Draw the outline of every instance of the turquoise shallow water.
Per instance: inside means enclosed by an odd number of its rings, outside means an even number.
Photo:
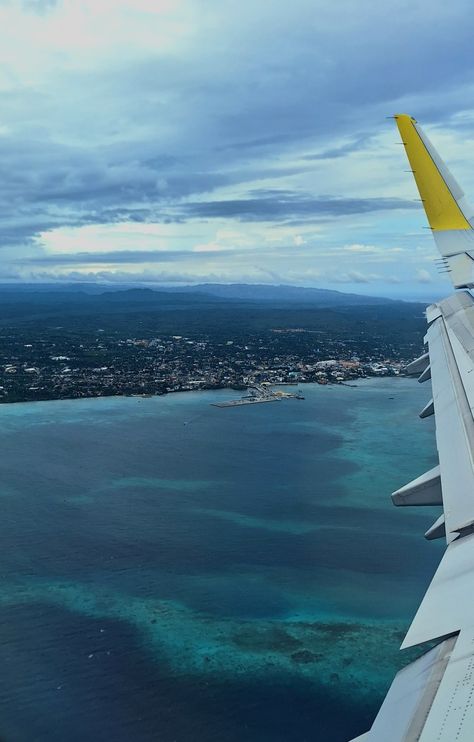
[[[234,395],[230,392],[200,392],[156,398],[115,398],[2,406],[0,488],[1,516],[0,591],[0,739],[5,740],[158,740],[166,742],[346,740],[368,727],[397,668],[409,659],[398,652],[399,643],[440,559],[442,545],[425,542],[422,535],[437,515],[427,510],[393,508],[388,493],[435,463],[432,421],[420,421],[415,413],[427,402],[428,390],[408,379],[377,379],[360,382],[356,388],[304,386],[305,400],[218,410],[208,403]]]

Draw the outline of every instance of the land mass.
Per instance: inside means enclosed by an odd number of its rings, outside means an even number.
[[[421,352],[425,329],[424,304],[387,300],[328,291],[285,286],[265,287],[203,285],[167,290],[138,289],[112,290],[108,287],[34,286],[6,287],[0,296],[0,402],[10,402],[130,394],[156,394],[200,388],[246,387],[254,384],[296,382],[337,383],[369,375],[398,374],[405,364]]]

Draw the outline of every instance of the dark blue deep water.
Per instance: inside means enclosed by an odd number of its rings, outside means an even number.
[[[430,392],[412,380],[379,380],[362,381],[356,388],[303,386],[306,399],[228,409],[211,408],[209,402],[239,395],[231,392],[202,392],[147,399],[117,398],[1,406],[0,436],[0,739],[4,742],[68,742],[113,740],[117,742],[343,742],[367,729],[397,668],[408,660],[397,648],[440,558],[442,545],[425,542],[422,535],[437,515],[423,509],[395,509],[388,493],[436,463],[432,423],[416,418]]]

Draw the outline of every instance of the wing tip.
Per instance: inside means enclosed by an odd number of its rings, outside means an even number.
[[[415,119],[409,114],[400,113],[395,115],[396,122],[424,208],[430,228],[437,232],[453,232],[471,230],[472,226],[464,212],[471,212],[464,199],[464,193]],[[447,248],[440,248],[443,256]],[[454,252],[449,244],[449,254]],[[452,236],[448,235],[448,240],[452,243]],[[461,249],[456,252],[465,252]]]
[[[417,123],[417,121],[414,117],[409,114],[403,113],[398,113],[393,115],[393,118],[397,120],[399,119],[406,120],[410,121],[414,123]]]

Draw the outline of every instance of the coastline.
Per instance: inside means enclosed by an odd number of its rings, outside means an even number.
[[[0,397],[0,406],[66,401],[74,401],[100,399],[154,399],[160,397],[169,397],[170,395],[203,392],[224,391],[240,393],[251,387],[238,388],[224,385],[209,387],[187,388],[174,389],[164,392],[136,394],[105,394],[77,396],[60,396],[47,398],[10,400]],[[412,378],[405,374],[394,375],[390,374],[373,374],[354,379],[339,381],[332,381],[320,382],[313,380],[303,380],[296,382],[269,383],[272,388],[277,388],[288,386],[308,386],[312,385],[320,387],[336,388],[342,386],[350,388],[357,388],[361,383],[376,379],[408,379]]]

